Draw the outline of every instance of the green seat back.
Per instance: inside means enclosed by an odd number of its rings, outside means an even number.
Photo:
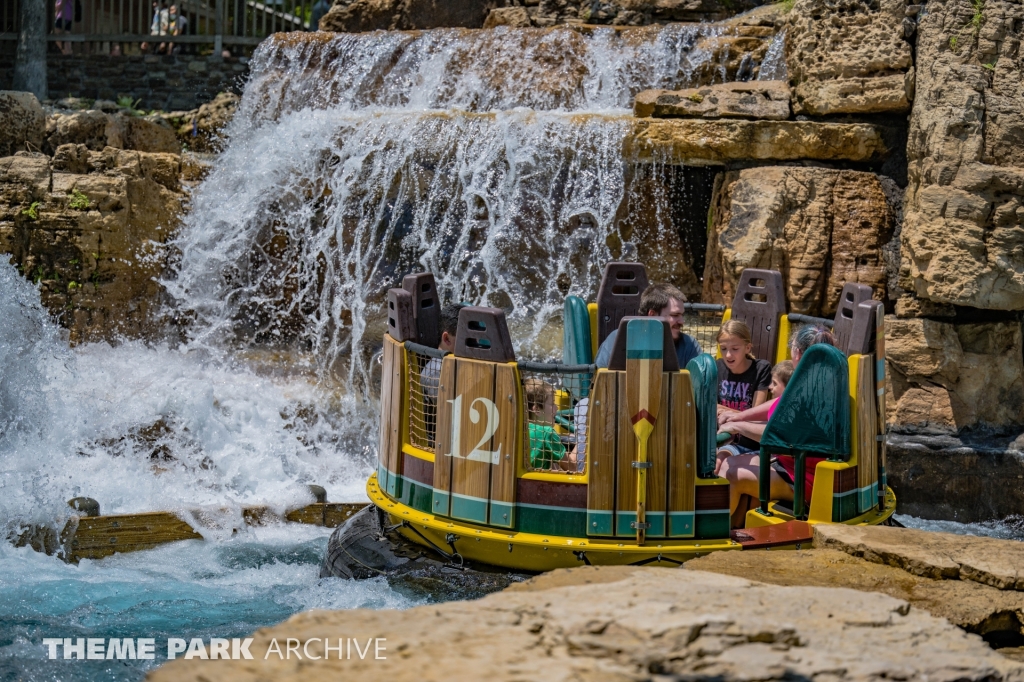
[[[836,460],[849,460],[851,449],[850,404],[848,363],[844,353],[831,345],[815,344],[802,356],[761,438],[761,446],[768,451],[790,453],[803,452]]]
[[[709,478],[713,476],[716,456],[718,378],[716,360],[710,355],[704,352],[689,362],[686,368],[690,373],[693,386],[697,421],[697,474],[702,478]]]
[[[564,319],[563,344],[563,363],[569,365],[588,365],[593,363],[591,338],[590,317],[586,302],[578,296],[568,296],[565,300],[563,314]],[[577,401],[589,396],[589,375],[578,374],[566,376],[562,386],[571,393]]]

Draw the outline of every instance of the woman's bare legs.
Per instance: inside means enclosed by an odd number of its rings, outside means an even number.
[[[719,475],[727,479],[730,484],[730,515],[735,513],[742,495],[748,495],[754,500],[759,499],[759,490],[760,458],[758,453],[728,457],[722,463]],[[770,478],[770,499],[793,500],[793,488],[787,483],[774,471],[769,468]],[[738,524],[734,521],[733,527],[743,527],[743,519],[739,518]]]

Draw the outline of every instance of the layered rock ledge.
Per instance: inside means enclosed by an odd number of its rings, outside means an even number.
[[[587,567],[551,572],[476,601],[423,606],[400,612],[363,610],[303,613],[254,635],[251,661],[176,660],[151,673],[149,680],[290,680],[338,677],[372,680],[630,680],[710,678],[762,680],[828,677],[834,679],[1024,680],[1024,666],[990,648],[977,634],[988,637],[1020,624],[1024,595],[977,582],[934,579],[852,556],[884,541],[891,556],[911,556],[924,541],[929,548],[946,547],[952,537],[963,541],[971,558],[960,563],[975,565],[997,545],[1003,557],[1024,551],[1019,543],[880,528],[841,529],[819,534],[816,542],[842,548],[790,552],[724,551],[688,563],[684,570],[630,567]],[[323,659],[323,638],[385,638],[385,659]],[[310,643],[303,657],[277,655],[274,644],[284,653],[289,639]]]
[[[639,160],[692,166],[723,165],[732,161],[768,161],[825,160],[869,163],[881,161],[891,153],[897,133],[888,127],[870,123],[823,123],[808,121],[665,119],[646,118],[635,121],[632,133],[625,145],[627,157]]]

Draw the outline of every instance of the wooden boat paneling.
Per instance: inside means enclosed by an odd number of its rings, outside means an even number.
[[[589,481],[587,493],[587,534],[595,536],[610,536],[614,535],[615,473],[615,459],[617,436],[618,411],[617,407],[618,373],[600,369],[596,374],[590,397],[588,412],[587,447],[587,459],[589,471]]]
[[[693,400],[693,388],[689,372],[670,373],[669,389],[671,397],[669,414],[669,464],[666,476],[668,521],[667,536],[672,537],[693,537],[696,529],[694,488],[696,475],[697,423],[696,409]]]
[[[628,412],[627,397],[628,390],[626,372],[615,372],[616,378],[618,407],[617,420],[617,432],[615,456],[615,535],[623,537],[635,537],[636,531],[630,524],[636,520],[637,489],[634,475],[635,471],[632,465],[637,456],[637,445],[636,436],[633,431],[631,416]]]
[[[457,374],[457,362],[453,356],[446,356],[443,360],[438,389],[437,422],[434,469],[432,510],[435,515],[450,516],[451,509],[452,459],[451,455],[452,441],[452,422],[453,416],[452,403],[448,401],[454,398]]]
[[[488,521],[488,501],[490,489],[490,473],[493,456],[514,446],[514,439],[505,443],[494,443],[495,428],[501,425],[494,403],[495,376],[496,364],[479,360],[457,359],[456,386],[453,408],[452,444],[448,454],[452,458],[451,517],[486,525]]]
[[[854,456],[852,461],[858,465],[858,498],[857,509],[859,514],[877,506],[878,498],[877,482],[878,476],[877,447],[878,419],[875,401],[876,386],[874,354],[860,355],[857,362],[851,363],[851,367],[856,367],[857,377],[851,384],[857,390],[852,402],[854,414],[853,437]]]
[[[489,524],[500,527],[511,528],[515,526],[516,458],[518,440],[517,436],[523,432],[518,406],[521,402],[519,373],[514,364],[499,364],[495,366],[494,393],[494,402],[500,412],[501,418],[493,435],[491,448],[497,455],[498,461],[490,466]]]

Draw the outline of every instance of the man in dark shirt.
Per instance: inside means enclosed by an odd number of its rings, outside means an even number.
[[[647,287],[642,294],[638,314],[642,316],[664,317],[669,319],[671,332],[680,369],[685,368],[688,362],[699,355],[703,351],[694,339],[683,332],[685,294],[671,284],[655,283]],[[611,332],[599,348],[595,364],[599,367],[608,368],[617,335],[616,330]]]

